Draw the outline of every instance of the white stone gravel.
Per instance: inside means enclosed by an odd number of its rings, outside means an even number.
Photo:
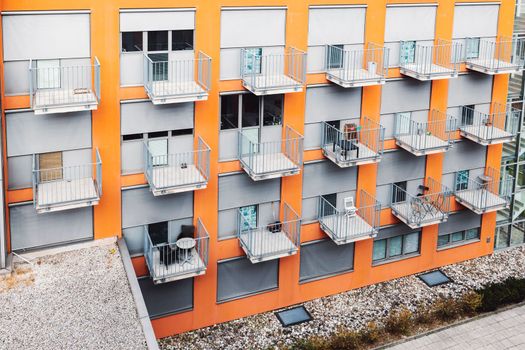
[[[117,245],[113,243],[109,245],[90,247],[35,259],[32,265],[27,263],[16,264],[12,275],[0,276],[0,349],[146,349],[145,340]]]
[[[313,335],[330,335],[340,327],[352,329],[359,329],[365,326],[371,321],[380,322],[393,309],[404,306],[414,311],[420,306],[429,305],[439,297],[455,297],[486,284],[503,280],[511,276],[525,278],[525,247],[517,247],[487,256],[456,264],[443,267],[443,271],[454,281],[445,285],[429,288],[414,275],[307,302],[304,304],[315,319],[310,322],[283,329],[272,312],[261,314],[166,338],[159,341],[159,346],[164,350],[186,349],[219,349],[223,350],[238,349],[270,349],[293,343],[297,340]]]

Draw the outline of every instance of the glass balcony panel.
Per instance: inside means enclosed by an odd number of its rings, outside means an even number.
[[[467,53],[465,62],[468,69],[491,75],[498,74],[503,74],[521,72],[524,67],[525,48],[524,41],[521,39],[506,37],[498,37],[496,38],[467,38],[466,43]]]

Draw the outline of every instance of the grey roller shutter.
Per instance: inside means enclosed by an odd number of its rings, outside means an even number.
[[[425,157],[417,157],[403,150],[398,151],[384,153],[381,161],[378,166],[377,177],[377,185],[389,184],[396,182],[424,178],[425,174]]]
[[[184,279],[167,283],[159,284],[155,285],[151,278],[140,278],[138,282],[150,317],[155,318],[174,313],[191,310],[193,307],[193,287],[194,279],[192,278]]]
[[[322,8],[310,8],[309,13],[308,46],[331,44],[355,44],[364,42],[365,23],[366,7],[324,7]]]
[[[195,28],[195,9],[180,9],[182,10],[168,11],[156,11],[146,10],[140,11],[136,10],[130,11],[122,11],[120,14],[120,32],[143,31],[181,30],[190,30]]]
[[[349,271],[353,270],[354,250],[354,244],[338,245],[330,240],[322,240],[324,241],[308,244],[301,245],[300,256],[300,281],[305,281],[321,277]]]
[[[414,5],[416,6],[395,6],[387,7],[385,29],[385,42],[395,42],[403,40],[433,40],[435,31],[436,13],[437,6]]]
[[[430,82],[421,82],[414,79],[404,79],[390,82],[382,87],[381,100],[381,114],[395,113],[400,112],[412,111],[429,109],[430,103],[430,98],[431,86]]]
[[[438,229],[439,235],[443,235],[447,234],[480,227],[481,225],[481,216],[469,210],[463,210],[459,212],[449,216],[447,222],[440,224]]]
[[[149,102],[121,103],[121,133],[122,135],[152,132],[159,131],[165,131],[183,129],[191,129],[194,125],[194,103],[186,103],[162,105],[156,106]]]
[[[461,75],[456,79],[451,79],[449,82],[448,97],[448,106],[451,107],[475,104],[490,103],[492,98],[493,77],[492,76],[474,72],[470,72],[466,75]]]
[[[348,119],[359,117],[361,112],[361,100],[362,88],[343,89],[337,86],[325,86],[323,87],[311,87],[307,89],[306,97],[305,118],[305,122],[309,123],[314,122]]]
[[[467,141],[455,143],[453,147],[444,154],[443,171],[444,174],[454,172],[460,170],[472,169],[485,167],[486,161],[486,152],[487,148],[476,143]]]
[[[250,179],[246,174],[242,173],[242,174],[229,175],[219,177],[219,210],[235,208],[255,204],[276,201],[280,201],[280,179],[274,179],[256,182]]]
[[[497,35],[498,17],[500,4],[474,4],[470,5],[466,4],[456,4],[454,12],[453,39],[456,39],[470,37],[494,37]]]
[[[320,195],[341,192],[356,190],[357,172],[356,167],[342,169],[331,162],[327,161],[305,164],[303,178],[303,198],[306,198]]]

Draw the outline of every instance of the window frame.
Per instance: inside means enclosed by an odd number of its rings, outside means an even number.
[[[403,180],[405,181],[401,181],[395,182],[392,184],[404,190],[404,192],[402,192],[402,199],[395,200],[395,195],[394,191],[392,191],[391,198],[391,202],[392,204],[404,202],[406,201],[407,189],[408,185],[408,181],[407,180]],[[405,184],[402,186],[400,186],[400,184]]]
[[[480,241],[481,237],[481,227],[473,228],[454,232],[438,236],[437,247],[438,250],[451,248]],[[467,231],[471,231],[475,229],[477,233],[476,237],[467,238]],[[461,234],[462,238],[461,240],[453,240],[453,235],[458,235],[456,234]],[[443,237],[447,237],[446,242],[440,243],[440,239],[443,240]]]
[[[417,42],[414,40],[407,40],[400,44],[400,63],[409,64],[415,63]],[[403,57],[403,50],[405,54]],[[407,44],[411,45],[410,46],[409,48]]]
[[[466,169],[464,170],[460,170],[455,173],[455,181],[454,185],[455,191],[460,191],[468,189],[468,185],[470,174],[470,169]]]
[[[267,96],[257,96],[258,102],[258,116],[257,125],[249,126],[243,125],[244,105],[244,95],[252,95],[248,93],[238,93],[236,94],[224,94],[220,96],[219,121],[219,127],[220,131],[251,129],[258,129],[260,130],[265,127],[283,126],[284,113],[285,107],[285,99],[284,94],[280,94],[282,103],[281,104],[281,113],[279,123],[269,124],[270,125],[265,124],[265,105]],[[232,96],[237,96],[237,123],[235,127],[227,128],[223,128],[223,112],[222,108],[223,104],[223,98],[229,98]],[[267,98],[272,98],[277,95],[271,95]]]
[[[378,259],[374,259],[374,255],[372,253],[372,265],[379,265],[383,263],[395,261],[400,260],[414,256],[419,255],[421,250],[421,231],[414,231],[405,234],[386,238],[377,240],[374,240],[372,250],[376,246],[377,242],[385,242],[385,251],[384,258]],[[418,246],[416,251],[412,252],[405,252],[406,244],[406,236],[407,236],[417,233],[418,241]],[[392,239],[398,239],[398,237],[401,237],[401,254],[390,256],[390,245]]]
[[[121,54],[125,54],[132,53],[130,54],[136,53],[140,53],[144,52],[145,34],[147,32],[141,31],[130,31],[128,32],[120,32],[120,52]],[[140,50],[126,51],[125,52],[123,46],[124,42],[124,35],[127,33],[140,33],[141,35],[141,45]]]

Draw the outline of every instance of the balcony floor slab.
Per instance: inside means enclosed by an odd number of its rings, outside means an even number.
[[[466,66],[468,69],[491,75],[498,74],[503,74],[519,72],[522,70],[520,66],[512,63],[496,59],[470,59],[466,62]]]
[[[198,253],[196,249],[192,249],[189,260],[185,262],[170,261],[170,264],[161,263],[159,250],[154,248],[152,259],[152,266],[148,266],[151,276],[156,284],[169,282],[192,277],[204,274],[206,269],[206,266]]]
[[[160,104],[179,103],[195,101],[202,101],[207,100],[208,94],[197,82],[193,81],[181,82],[159,81],[151,82],[151,89],[147,91],[148,95],[154,104]]]
[[[303,84],[284,74],[278,75],[258,75],[253,78],[252,77],[248,77],[243,80],[243,85],[254,94],[259,96],[263,95],[274,94],[278,94],[294,92],[299,92],[303,90],[302,86]]]
[[[260,230],[248,231],[240,234],[240,238],[241,246],[245,251],[248,257],[252,263],[260,262],[277,259],[283,257],[295,254],[298,249],[288,237],[286,233],[282,231],[276,232],[272,232],[265,228]]]
[[[393,203],[391,207],[393,214],[410,227],[413,228],[417,228],[432,225],[446,221],[447,216],[436,207],[428,203],[424,204],[425,208],[420,205],[411,206],[406,203]]]
[[[257,154],[252,157],[243,157],[241,163],[251,177],[255,180],[259,178],[262,179],[266,179],[278,177],[285,175],[291,175],[299,172],[299,166],[282,153],[273,153],[269,154]]]
[[[420,135],[401,135],[396,137],[396,143],[401,147],[417,156],[445,152],[450,147],[449,143],[433,135],[422,134]]]
[[[37,211],[56,211],[91,205],[96,205],[100,199],[93,178],[82,178],[84,179],[50,181],[41,183],[37,185],[37,201],[36,205]]]
[[[478,214],[482,214],[486,212],[490,212],[502,209],[507,206],[507,201],[499,196],[483,188],[474,189],[458,191],[455,195],[456,201],[465,206],[473,211]]]
[[[334,143],[333,144],[329,144],[323,147],[323,154],[329,159],[336,164],[341,167],[346,167],[365,164],[374,163],[379,161],[379,155],[363,144],[361,143],[356,143],[355,145],[358,149],[345,151],[340,147]]]
[[[436,80],[454,78],[458,76],[458,72],[452,69],[447,68],[436,64],[431,64],[430,69],[427,69],[428,65],[424,65],[415,63],[408,63],[399,69],[402,75],[403,74],[419,80],[421,81]]]
[[[182,191],[186,191],[196,189],[201,189],[206,187],[206,180],[204,177],[194,164],[188,164],[186,168],[182,168],[179,166],[153,166],[151,178],[149,179],[154,195],[158,195],[170,193],[176,193],[178,187]]]
[[[327,72],[327,80],[346,88],[353,87],[358,87],[376,85],[381,85],[385,83],[385,79],[384,77],[364,69],[345,70],[343,69],[332,69]]]
[[[358,215],[343,217],[347,214],[341,213],[342,214],[324,216],[319,219],[321,228],[336,244],[340,245],[375,237],[377,233],[372,226],[368,224],[365,220]]]
[[[467,126],[461,127],[461,134],[465,137],[471,139],[471,140],[480,144],[485,145],[503,143],[511,141],[514,137],[512,134],[501,129],[491,126],[481,125],[479,126]]]
[[[80,88],[78,89],[41,89],[36,91],[34,98],[34,102],[33,109],[35,110],[35,114],[46,114],[71,112],[97,109],[98,101],[94,93],[88,89]]]

